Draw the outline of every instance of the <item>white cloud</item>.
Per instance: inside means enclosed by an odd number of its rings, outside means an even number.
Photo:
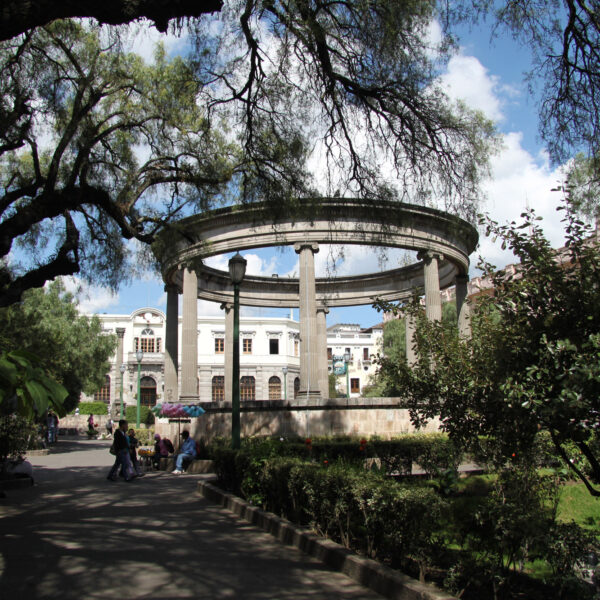
[[[564,244],[563,228],[560,221],[563,216],[555,210],[561,198],[559,194],[551,191],[561,179],[561,169],[551,169],[547,160],[539,162],[521,146],[522,137],[520,133],[513,132],[504,136],[504,148],[492,161],[492,179],[484,186],[489,199],[483,211],[501,224],[513,221],[520,222],[520,216],[528,207],[534,209],[537,215],[543,218],[542,226],[546,235],[554,247],[560,247]],[[482,236],[477,254],[500,268],[515,260],[511,252],[501,249],[499,242],[494,243],[491,239]]]
[[[462,100],[470,107],[481,111],[489,118],[495,121],[503,120],[502,102],[498,94],[500,90],[499,77],[490,74],[476,57],[460,54],[450,59],[447,71],[441,78],[442,85],[447,94],[454,100]],[[513,93],[512,88],[501,88],[509,90]]]
[[[140,24],[136,30],[132,40],[131,51],[141,56],[145,62],[151,64],[154,60],[154,54],[157,43],[162,43],[168,56],[179,54],[183,54],[189,50],[189,39],[185,34],[177,35],[170,33],[165,34],[161,33],[154,27],[149,24]]]
[[[86,314],[99,312],[103,309],[119,304],[119,295],[114,293],[108,288],[90,285],[76,276],[62,278],[65,289],[73,294],[79,300],[79,311]]]

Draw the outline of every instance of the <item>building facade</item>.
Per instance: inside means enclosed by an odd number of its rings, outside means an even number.
[[[153,308],[141,308],[128,315],[110,314],[98,314],[104,333],[117,335],[118,344],[103,388],[92,397],[82,397],[83,401],[95,400],[107,403],[114,416],[120,412],[121,395],[124,406],[137,404],[138,376],[139,370],[140,404],[149,407],[162,402],[177,402],[178,398],[166,397],[165,378],[166,315],[161,311]],[[263,400],[293,400],[300,391],[300,366],[301,344],[299,323],[291,318],[257,317],[241,317],[240,322],[240,396],[242,401]],[[327,356],[321,358],[328,361],[329,372],[333,372],[333,357],[347,352],[350,356],[348,378],[338,377],[338,391],[346,396],[346,378],[350,384],[350,396],[358,396],[376,370],[372,359],[378,350],[383,328],[362,329],[357,325],[336,325],[327,329]],[[225,317],[201,317],[197,318],[197,385],[199,402],[227,402],[231,391],[226,388],[226,367],[225,362],[226,332]],[[182,336],[182,319],[178,318],[178,338]],[[181,365],[181,347],[176,361]],[[138,363],[138,351],[141,359]]]

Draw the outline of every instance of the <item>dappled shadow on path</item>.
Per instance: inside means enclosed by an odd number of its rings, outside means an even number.
[[[374,598],[378,597],[322,565],[274,542],[272,538],[201,499],[195,493],[198,477],[153,473],[128,483],[106,481],[106,467],[72,467],[59,470],[36,466],[36,475],[42,483],[29,491],[16,491],[0,508],[1,590],[11,590],[9,598],[190,598],[310,599]]]

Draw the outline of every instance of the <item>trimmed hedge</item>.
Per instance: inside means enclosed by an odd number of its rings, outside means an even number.
[[[154,437],[154,429],[142,428],[138,429],[134,427],[133,428],[135,432],[135,436],[138,440],[141,446],[153,446],[154,442],[153,435]]]
[[[95,401],[91,402],[80,402],[78,405],[79,413],[83,415],[106,415],[108,410],[108,406],[103,402],[98,402]]]
[[[418,464],[431,479],[447,471],[456,472],[464,454],[453,444],[445,434],[433,434],[409,434],[390,440],[347,438],[315,438],[308,440],[283,440],[276,438],[247,438],[242,441],[242,448],[248,455],[248,460],[259,461],[278,456],[286,456],[321,462],[326,460],[330,463],[341,460],[347,463],[363,466],[366,459],[371,468],[377,468],[389,475],[406,475],[411,473],[412,464]],[[230,446],[230,440],[222,438],[212,441],[208,448],[209,455],[214,450],[221,451]],[[230,467],[228,476],[233,478],[229,485],[232,490],[239,494],[241,482],[236,474],[239,469]]]
[[[148,406],[140,406],[140,422],[149,425],[154,424],[155,420],[154,415]],[[125,412],[125,417],[129,424],[135,424],[137,420],[137,406],[127,406]]]
[[[379,473],[366,471],[344,462],[307,462],[297,457],[251,458],[247,453],[222,447],[213,456],[220,483],[227,487],[239,482],[239,494],[252,503],[301,525],[309,526],[318,533],[370,557],[385,561],[394,566],[401,566],[408,560],[424,568],[436,550],[434,541],[437,533],[442,530],[442,515],[446,502],[429,487],[404,485],[383,476]]]

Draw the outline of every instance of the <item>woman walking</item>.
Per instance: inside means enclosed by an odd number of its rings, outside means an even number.
[[[131,481],[136,475],[131,461],[129,443],[127,433],[127,428],[128,424],[126,420],[120,420],[118,429],[114,432],[113,446],[116,453],[115,462],[107,476],[107,480],[116,481],[119,467],[122,467],[122,472],[126,481]]]

